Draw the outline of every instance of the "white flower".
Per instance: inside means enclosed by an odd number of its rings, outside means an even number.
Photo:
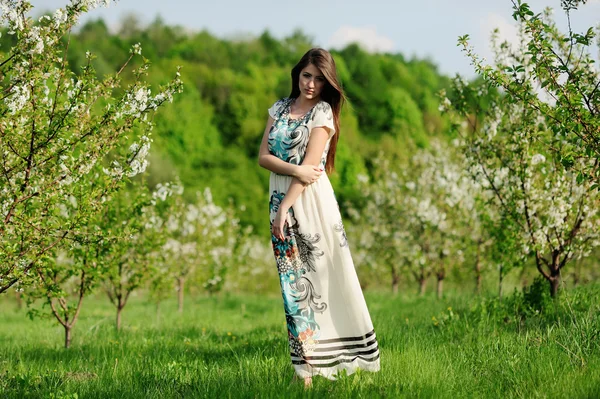
[[[368,175],[363,174],[359,174],[357,175],[357,179],[360,183],[364,184],[368,182],[369,180],[369,179]]]
[[[206,187],[203,194],[205,199],[208,203],[212,203],[213,201],[213,199],[211,191],[209,187]]]
[[[84,6],[85,7],[90,10],[96,8],[100,6],[109,7],[111,1],[109,0],[78,0],[77,2]]]
[[[57,28],[62,24],[67,21],[68,15],[63,11],[65,10],[58,8],[55,12],[53,18],[56,29]]]
[[[137,117],[141,116],[141,113],[144,112],[149,105],[149,97],[151,90],[144,87],[136,89],[135,93],[129,92],[125,95],[124,102],[125,106],[124,107],[123,113],[127,115],[133,115]]]
[[[149,164],[148,160],[138,161],[140,160],[134,159],[131,163],[131,170],[127,174],[128,177],[132,177],[144,172]]]
[[[30,92],[28,87],[24,84],[20,85],[15,85],[12,91],[12,95],[7,96],[4,101],[7,107],[12,114],[24,107],[27,102],[30,98]]]
[[[139,144],[137,143],[133,143],[129,148],[129,152],[134,153],[136,152],[139,147]]]
[[[118,161],[114,160],[112,163],[112,167],[111,169],[103,168],[103,172],[108,175],[113,176],[120,177],[122,176],[124,172],[122,167]]]
[[[133,157],[130,164],[131,168],[127,175],[130,177],[134,176],[145,171],[149,163],[145,158],[146,158],[149,152],[150,144],[151,140],[146,136],[142,136],[141,139],[142,144],[141,147],[138,143],[134,143],[130,146],[129,150]]]
[[[33,47],[30,51],[30,53],[35,54],[39,54],[43,53],[45,47],[44,43],[43,38],[40,31],[40,27],[36,26],[32,27],[26,39],[27,43],[34,43]]]
[[[536,165],[540,163],[544,163],[546,159],[542,154],[534,154],[531,159],[531,163],[532,165]]]
[[[69,195],[68,200],[71,205],[73,208],[77,208],[77,201],[76,199],[73,195]]]
[[[169,197],[172,193],[170,187],[161,183],[160,183],[156,185],[157,189],[153,192],[153,198],[159,198],[163,201],[165,201],[168,195]]]
[[[447,111],[449,108],[450,110],[451,102],[447,97],[444,97],[444,98],[437,109],[441,112]]]
[[[141,55],[142,50],[141,45],[140,43],[136,43],[130,50],[130,53]]]

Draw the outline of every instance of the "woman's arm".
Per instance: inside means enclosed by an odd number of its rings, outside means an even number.
[[[285,216],[296,200],[306,187],[300,180],[294,177],[291,182],[288,190],[285,195],[283,200],[279,207],[278,212],[272,225],[273,234],[281,240],[285,239],[283,231]],[[321,163],[321,158],[329,136],[327,130],[321,126],[312,130],[305,155],[302,165],[308,165],[317,166]]]
[[[304,184],[308,184],[313,180],[319,177],[321,173],[317,162],[317,166],[311,167],[307,167],[307,165],[297,165],[286,162],[269,153],[268,148],[268,136],[272,125],[274,121],[272,117],[269,116],[260,147],[258,161],[259,165],[264,168],[273,172],[284,175],[288,175],[299,179]]]

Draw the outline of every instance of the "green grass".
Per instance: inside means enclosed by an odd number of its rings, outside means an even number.
[[[566,312],[554,314],[552,323],[539,316],[520,322],[510,316],[500,320],[496,302],[453,294],[441,301],[428,297],[420,298],[367,292],[366,297],[377,334],[381,353],[381,372],[375,373],[361,372],[332,381],[315,376],[313,389],[307,395],[300,383],[290,384],[293,374],[289,358],[282,302],[278,297],[231,296],[187,298],[185,313],[177,314],[175,301],[163,303],[158,319],[155,308],[140,297],[134,297],[123,313],[124,328],[118,335],[114,329],[114,311],[103,297],[87,299],[74,332],[72,348],[63,349],[63,330],[50,320],[28,320],[25,310],[18,311],[13,300],[5,295],[0,301],[0,398],[50,397],[76,398],[272,397],[393,398],[600,398],[600,321],[597,288],[587,288],[572,296],[588,300],[572,300]]]

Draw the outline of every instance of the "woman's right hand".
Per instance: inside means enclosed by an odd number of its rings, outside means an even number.
[[[295,177],[299,179],[302,183],[306,185],[311,184],[317,180],[321,175],[323,171],[320,166],[308,165],[298,165],[297,171]]]

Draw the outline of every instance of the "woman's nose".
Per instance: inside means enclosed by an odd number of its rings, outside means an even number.
[[[308,87],[314,87],[314,80],[310,79],[308,82]]]

